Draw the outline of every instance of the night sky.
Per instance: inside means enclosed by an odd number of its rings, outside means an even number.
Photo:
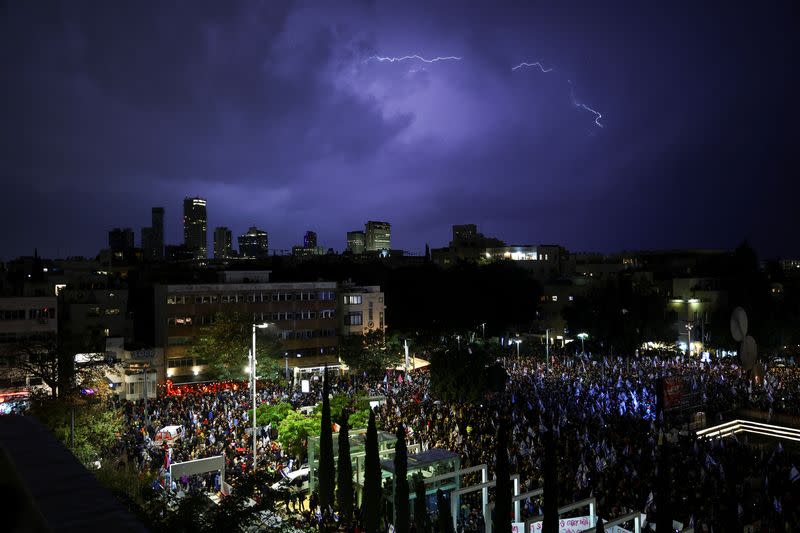
[[[107,231],[114,226],[134,227],[138,246],[141,227],[150,225],[150,206],[164,206],[167,243],[181,242],[181,200],[189,194],[208,198],[209,242],[214,226],[227,225],[237,235],[254,224],[270,233],[271,248],[290,248],[309,229],[318,231],[320,246],[344,249],[346,232],[374,219],[392,222],[393,246],[416,252],[447,244],[453,223],[476,223],[483,232],[511,243],[557,243],[575,251],[694,247],[731,248],[747,237],[763,256],[800,256],[800,224],[797,212],[797,56],[800,15],[790,2],[623,2],[361,2],[70,2],[10,1],[1,3],[0,51],[3,71],[0,219],[0,257],[7,259],[38,250],[43,256],[92,255],[106,245]],[[378,57],[422,56],[393,62]],[[522,62],[540,64],[511,69]]]

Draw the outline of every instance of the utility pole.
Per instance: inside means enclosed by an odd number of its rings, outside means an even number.
[[[549,371],[550,366],[549,345],[549,329],[546,329],[546,362],[547,368]]]

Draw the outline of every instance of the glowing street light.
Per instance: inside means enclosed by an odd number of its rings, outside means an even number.
[[[517,357],[519,358],[520,356],[520,345],[522,341],[521,339],[517,338],[512,341],[516,344]]]
[[[253,427],[253,444],[252,448],[253,454],[253,470],[255,471],[257,460],[257,440],[256,393],[256,383],[257,379],[256,370],[256,329],[265,329],[270,326],[267,322],[259,324],[252,324],[252,348],[250,354],[250,375],[252,390]]]

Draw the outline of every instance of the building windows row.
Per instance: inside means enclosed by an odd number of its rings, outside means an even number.
[[[189,367],[194,366],[194,359],[191,357],[183,357],[185,358],[170,359],[168,362],[168,367],[171,368]]]
[[[268,313],[253,313],[253,322],[299,320],[310,320],[319,318],[322,319],[335,317],[335,309],[325,309],[320,311],[308,310]]]
[[[169,336],[167,342],[168,346],[181,346],[190,344],[193,342],[193,338],[189,336]]]
[[[319,338],[332,337],[336,336],[336,329],[330,329],[310,330],[312,329],[296,330],[282,330],[278,336],[283,340],[304,339]]]
[[[169,317],[167,320],[167,324],[171,326],[193,326],[193,317],[186,317],[180,316],[182,317]]]
[[[335,291],[321,291],[317,292],[307,291],[302,292],[258,292],[242,294],[204,295],[172,295],[167,297],[167,304],[171,305],[180,304],[211,304],[220,302],[224,304],[245,302],[250,303],[258,303],[282,301],[313,301],[317,300],[330,301],[335,299]]]
[[[348,305],[358,305],[362,304],[363,298],[362,300],[362,295],[345,295],[344,299],[344,303]]]
[[[353,326],[356,325],[363,325],[363,315],[360,311],[358,312],[351,312],[344,316],[344,324]]]
[[[55,308],[43,308],[41,309],[30,309],[26,311],[25,309],[17,310],[0,310],[0,320],[4,321],[21,320],[29,319],[30,320],[38,319],[55,318]]]

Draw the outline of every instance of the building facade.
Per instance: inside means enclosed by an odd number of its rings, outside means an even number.
[[[155,330],[156,344],[164,349],[167,375],[159,377],[185,381],[201,380],[206,363],[189,356],[189,349],[195,342],[203,325],[210,324],[217,313],[236,313],[252,318],[254,323],[270,322],[275,324],[285,351],[292,366],[336,361],[335,348],[338,344],[337,288],[335,282],[285,283],[272,283],[268,281],[268,273],[246,272],[226,272],[222,283],[208,284],[156,285],[155,290]]]
[[[142,245],[143,257],[148,260],[155,261],[159,261],[164,259],[164,207],[153,207],[151,211],[151,226],[142,229]]]
[[[391,250],[391,227],[388,222],[378,221],[367,221],[365,228],[365,250],[368,252],[378,252]]]
[[[317,248],[317,236],[316,232],[310,231],[305,231],[303,245],[306,248]]]
[[[214,231],[214,259],[226,259],[233,256],[232,243],[232,233],[230,229],[224,226],[222,227],[216,227]]]
[[[243,234],[238,237],[239,253],[240,257],[262,259],[268,257],[269,249],[268,233],[252,225],[247,233]]]
[[[191,251],[196,259],[207,259],[207,207],[205,199],[196,197],[185,197],[183,205],[183,216],[184,244],[187,249]]]
[[[366,286],[360,287],[344,285],[339,292],[339,301],[341,313],[340,327],[342,336],[357,334],[363,334],[378,330],[385,332],[386,328],[385,317],[385,297],[379,286]]]
[[[365,249],[365,235],[364,231],[351,231],[347,233],[347,250],[353,254],[359,255],[364,253]]]
[[[58,333],[58,324],[57,301],[55,296],[31,297],[4,297],[0,298],[0,389],[6,390],[14,388],[41,386],[41,380],[17,370],[17,359],[24,356],[18,348],[18,344],[50,338],[54,339]]]

